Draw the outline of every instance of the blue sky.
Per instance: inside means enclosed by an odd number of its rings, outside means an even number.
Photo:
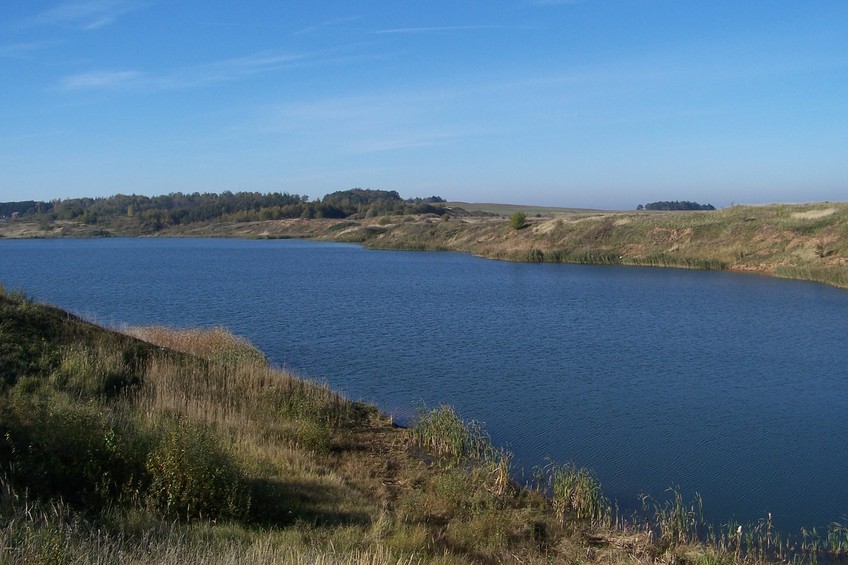
[[[341,2],[103,0],[31,1],[5,0],[0,7],[0,201],[177,192],[277,191],[320,196],[353,187],[396,190],[404,197],[439,195],[451,200],[620,209],[655,200],[691,200],[715,204],[845,200],[848,193],[848,3],[844,0],[540,0]]]

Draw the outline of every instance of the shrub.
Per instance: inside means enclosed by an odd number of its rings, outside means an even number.
[[[187,520],[198,518],[212,519],[244,517],[248,513],[250,501],[249,490],[240,470],[235,463],[221,448],[210,431],[201,425],[177,422],[165,434],[161,442],[148,456],[146,467],[151,479],[147,500],[149,504],[167,516]]]
[[[510,219],[510,223],[513,229],[519,230],[525,227],[526,223],[526,213],[519,211],[512,214]]]

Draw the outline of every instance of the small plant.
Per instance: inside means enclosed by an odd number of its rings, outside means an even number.
[[[114,395],[131,386],[139,383],[141,379],[133,369],[132,364],[127,362],[131,352],[124,352],[115,348],[109,349],[105,346],[95,347],[78,346],[65,348],[61,355],[61,364],[51,376],[51,381],[55,387],[65,389],[83,398],[99,394]]]
[[[518,230],[523,229],[526,225],[526,221],[527,215],[523,212],[519,211],[512,214],[510,218],[510,224],[513,229]]]
[[[267,365],[267,359],[265,355],[243,337],[234,335],[224,327],[217,327],[206,329],[178,329],[159,326],[137,326],[123,329],[126,334],[159,346],[184,352],[218,362],[247,365],[254,364],[262,366]]]
[[[121,495],[134,484],[144,472],[144,439],[137,431],[114,420],[97,403],[74,400],[57,393],[50,394],[43,388],[31,391],[19,390],[24,388],[31,389],[33,384],[22,378],[16,386],[13,399],[4,406],[0,426],[5,432],[0,439],[0,455],[8,459],[11,480],[34,496],[45,500],[56,495],[70,502],[96,508]]]

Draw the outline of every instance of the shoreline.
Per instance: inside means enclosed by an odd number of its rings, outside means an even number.
[[[848,288],[848,202],[834,202],[785,205],[737,206],[717,211],[667,212],[587,212],[530,216],[521,228],[515,229],[506,216],[476,216],[461,208],[446,207],[442,217],[434,214],[381,216],[361,219],[292,219],[176,225],[148,233],[116,221],[90,225],[66,221],[44,226],[19,220],[0,222],[0,239],[30,239],[76,237],[176,237],[264,239],[291,238],[356,243],[372,249],[464,252],[482,258],[508,261],[663,267],[703,270],[723,270],[801,280]]]

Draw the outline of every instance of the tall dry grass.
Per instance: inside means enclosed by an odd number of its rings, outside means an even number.
[[[267,364],[267,359],[264,354],[243,337],[237,336],[221,326],[208,329],[192,328],[183,329],[171,328],[163,326],[131,326],[122,328],[122,332],[138,339],[166,348],[186,353],[214,361],[219,361],[246,364],[256,363],[262,365]]]

